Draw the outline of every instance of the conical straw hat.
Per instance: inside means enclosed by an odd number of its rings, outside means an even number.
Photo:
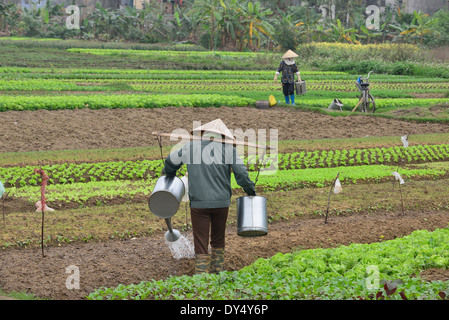
[[[215,120],[210,122],[206,124],[194,129],[191,133],[194,134],[195,132],[199,132],[203,133],[204,132],[208,132],[220,134],[229,139],[234,141],[235,139],[233,135],[229,129],[226,126],[221,119],[217,119]]]
[[[300,56],[298,55],[291,50],[288,50],[282,57],[283,59],[290,58],[296,58]]]
[[[270,149],[274,149],[270,146],[266,145],[259,145],[243,141],[237,141],[231,132],[226,126],[221,119],[217,119],[213,121],[192,130],[190,135],[162,133],[156,131],[152,132],[153,135],[170,137],[171,138],[175,137],[179,139],[200,140],[207,140],[207,139],[219,142],[231,144],[234,146],[241,145],[255,148]],[[205,137],[200,135],[205,132],[211,132],[223,135],[225,138],[222,140],[216,138],[210,137]],[[194,133],[200,133],[199,135]]]

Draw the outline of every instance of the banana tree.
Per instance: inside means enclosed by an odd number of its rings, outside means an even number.
[[[137,28],[140,27],[140,19],[139,10],[133,7],[127,6],[125,6],[121,11],[122,20],[122,24],[121,27],[124,27],[128,29],[128,28],[133,27]]]
[[[356,39],[356,35],[357,29],[353,28],[345,28],[341,22],[340,19],[336,19],[336,24],[330,23],[331,28],[328,30],[331,37],[334,41],[339,42],[344,42],[346,41],[352,43],[359,43]]]
[[[101,4],[98,1],[95,6],[95,8],[90,14],[88,18],[88,19],[90,23],[89,24],[92,28],[93,29],[93,33],[97,36],[102,33],[106,33],[105,32],[109,33],[109,14],[107,10],[108,9],[103,8]]]
[[[319,26],[320,18],[313,18],[309,16],[311,15],[306,15],[305,19],[295,21],[294,24],[296,31],[301,37],[305,37],[306,43],[310,43],[315,37],[318,32],[318,28],[317,27]]]
[[[361,34],[357,35],[360,39],[364,39],[368,40],[365,42],[368,44],[370,44],[371,39],[374,38],[380,37],[382,36],[382,32],[378,32],[371,30],[369,30],[366,26],[362,25],[360,27]]]
[[[181,6],[177,5],[174,9],[173,37],[176,39],[180,38],[184,39],[188,38],[193,41],[193,33],[195,26],[195,18],[187,14],[187,10],[185,6]]]
[[[164,13],[161,11],[160,4],[157,0],[147,0],[144,4],[142,10],[138,10],[139,14],[139,20],[140,26],[144,34],[148,35],[153,34],[157,37],[161,37],[165,39],[169,38],[167,29],[165,31],[167,24],[164,18]]]
[[[219,24],[222,30],[222,45],[225,45],[225,43],[232,42],[234,49],[237,47],[237,42],[241,37],[244,32],[244,28],[242,24],[243,16],[243,11],[241,6],[239,0],[228,0],[225,2],[226,8],[223,14],[222,19]]]
[[[223,0],[195,0],[192,5],[191,14],[199,14],[200,20],[203,24],[205,30],[210,30],[210,50],[215,50],[215,43],[214,41],[217,29],[218,29],[217,21],[222,20],[222,14],[226,8],[226,6]]]
[[[423,43],[424,36],[429,34],[436,33],[436,30],[432,29],[432,25],[438,21],[438,18],[426,19],[428,15],[421,12],[414,11],[414,17],[411,23],[407,29],[401,32],[401,35],[411,35],[420,39],[420,43]]]
[[[406,31],[407,31],[409,26],[403,23],[404,24],[397,25],[399,24],[392,24],[389,26],[390,34],[392,37],[392,42],[403,42],[408,43],[412,41],[410,40],[412,37],[411,33],[405,32]]]
[[[199,11],[194,11],[187,9],[183,6],[182,8],[177,8],[175,14],[175,18],[178,26],[182,28],[188,35],[187,37],[191,40],[196,41],[197,37],[198,30],[201,26],[202,20],[202,13]]]
[[[10,2],[5,4],[2,0],[0,3],[0,31],[4,29],[6,33],[7,31],[8,33],[9,20],[15,10],[15,4]]]
[[[299,38],[300,34],[298,31],[301,27],[303,23],[295,21],[293,16],[291,14],[279,12],[276,16],[274,21],[275,31],[276,29],[274,36],[276,40],[275,42],[284,50],[295,50],[300,42]]]
[[[267,38],[271,38],[274,30],[273,26],[270,24],[266,18],[274,13],[269,9],[261,8],[260,2],[256,1],[254,4],[248,1],[247,6],[242,5],[242,13],[244,18],[242,22],[244,27],[249,47],[252,48],[253,46],[253,37],[255,36],[257,39],[257,47],[261,46],[260,45],[260,40],[263,33]]]

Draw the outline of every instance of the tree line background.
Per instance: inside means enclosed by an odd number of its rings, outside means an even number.
[[[296,1],[262,0],[257,1],[239,0],[201,0],[183,1],[182,6],[175,6],[172,14],[167,14],[158,0],[149,0],[142,9],[127,7],[120,9],[103,8],[98,1],[94,8],[80,8],[82,13],[78,29],[69,29],[65,26],[68,15],[65,10],[66,6],[76,2],[72,1],[65,4],[54,4],[49,0],[43,8],[32,7],[23,9],[6,0],[0,0],[0,35],[71,39],[92,39],[106,41],[126,41],[146,43],[177,42],[198,44],[208,49],[217,50],[255,51],[268,50],[278,47],[285,49],[295,49],[299,44],[315,42],[368,43],[413,43],[428,46],[439,46],[449,44],[449,11],[443,8],[431,16],[420,12],[410,14],[401,12],[400,8],[389,7],[380,16],[379,28],[375,30],[366,28],[366,6],[362,0],[333,0],[336,9],[334,13],[324,18],[318,8],[322,5],[329,5],[330,0],[310,0],[303,6],[291,5]]]

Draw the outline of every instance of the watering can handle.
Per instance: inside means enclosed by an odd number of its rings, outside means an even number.
[[[257,175],[255,179],[255,186],[253,187],[256,187],[256,183],[257,184],[260,172],[260,165],[259,163],[258,168]],[[266,149],[265,148],[262,155],[262,159],[265,155]]]

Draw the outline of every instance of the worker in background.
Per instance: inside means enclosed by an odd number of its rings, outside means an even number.
[[[255,195],[255,184],[250,180],[247,169],[233,144],[235,140],[233,135],[220,119],[218,119],[193,130],[192,133],[198,137],[202,137],[200,141],[196,140],[190,141],[179,149],[173,152],[166,158],[163,173],[167,176],[175,176],[177,171],[185,163],[187,167],[189,195],[195,257],[195,274],[206,272],[217,273],[223,271],[225,247],[225,230],[232,193],[231,180],[231,169],[234,174],[236,181],[248,195]],[[209,242],[211,247],[211,253],[209,256]],[[211,138],[218,139],[218,141],[211,141]],[[231,143],[222,143],[226,141]]]
[[[297,54],[290,50],[289,50],[282,56],[282,60],[275,74],[274,81],[277,81],[278,74],[282,73],[281,81],[283,89],[283,93],[285,97],[285,103],[290,104],[295,105],[295,73],[297,76],[299,81],[301,81],[300,74],[299,70],[295,62],[295,58],[299,57]]]

